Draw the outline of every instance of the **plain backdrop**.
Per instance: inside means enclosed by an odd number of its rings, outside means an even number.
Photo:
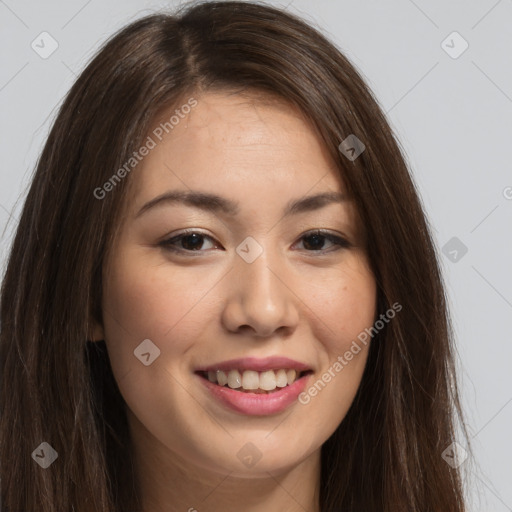
[[[402,144],[430,220],[443,267],[457,341],[458,358],[464,405],[475,451],[475,468],[465,461],[470,478],[471,511],[501,512],[512,511],[512,443],[510,439],[512,420],[512,352],[510,330],[512,315],[512,169],[510,161],[512,142],[512,0],[452,1],[401,0],[379,1],[329,0],[275,0],[266,3],[287,8],[315,25],[343,51],[369,83]],[[118,29],[140,17],[162,9],[172,10],[179,1],[109,0],[29,1],[21,0],[0,0],[0,158],[0,222],[2,275],[14,228],[38,157],[59,104],[81,70],[102,43]]]

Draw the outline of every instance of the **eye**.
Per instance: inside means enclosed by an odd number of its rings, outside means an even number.
[[[204,240],[208,240],[213,241],[214,239],[208,235],[198,231],[191,230],[174,236],[159,243],[164,249],[179,253],[199,253],[204,252]],[[326,240],[334,247],[338,246],[337,250],[350,247],[350,243],[345,239],[326,231],[320,230],[315,230],[304,235],[299,239],[304,241],[304,251],[317,253],[334,252],[323,248]],[[214,248],[219,246],[213,244]]]
[[[204,239],[214,240],[213,238],[203,233],[196,231],[188,231],[163,241],[158,244],[168,250],[179,253],[188,252],[205,252],[200,250],[204,244]]]
[[[302,236],[301,239],[307,242],[303,244],[308,252],[334,252],[331,250],[327,251],[323,247],[326,240],[335,246],[338,246],[337,250],[350,247],[350,243],[345,239],[326,231],[320,230],[316,230]]]

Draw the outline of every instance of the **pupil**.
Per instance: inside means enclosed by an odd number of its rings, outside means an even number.
[[[202,236],[197,234],[191,234],[186,236],[182,238],[182,243],[185,249],[189,250],[193,250],[201,247],[202,243]],[[191,241],[189,240],[193,239],[193,243],[187,243],[187,240]],[[189,247],[186,246],[188,245]]]
[[[305,241],[313,239],[317,242],[320,242],[319,245],[317,243],[317,247],[313,247],[313,251],[314,250],[322,249],[321,248],[323,244],[323,236],[321,235],[310,235],[304,239]],[[304,245],[307,249],[308,248],[307,246],[315,245],[315,243],[311,244],[306,242]]]

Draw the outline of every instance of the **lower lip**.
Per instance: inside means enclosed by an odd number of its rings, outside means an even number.
[[[281,412],[290,406],[293,402],[297,401],[299,395],[305,388],[306,382],[311,374],[305,375],[297,380],[292,384],[268,394],[245,392],[238,391],[224,386],[220,386],[196,374],[210,392],[222,403],[237,412],[247,415],[269,415]]]

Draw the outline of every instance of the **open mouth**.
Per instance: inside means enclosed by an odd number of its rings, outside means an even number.
[[[233,370],[225,371],[218,370],[214,371],[201,371],[195,372],[200,376],[215,385],[228,388],[245,393],[264,394],[268,394],[273,393],[291,385],[300,379],[312,373],[312,370],[300,371],[293,369],[285,369],[269,370],[260,372],[251,370],[247,370],[241,371],[233,368]]]

